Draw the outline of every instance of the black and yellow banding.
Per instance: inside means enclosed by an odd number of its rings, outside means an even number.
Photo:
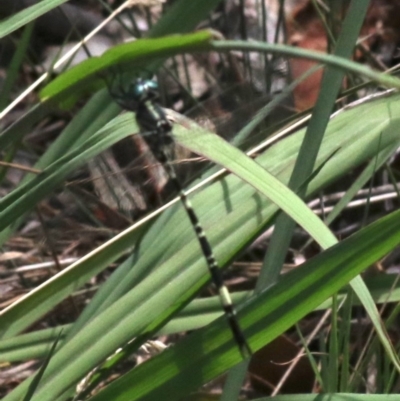
[[[120,96],[115,99],[121,107],[135,112],[137,121],[140,127],[143,132],[154,132],[156,135],[148,135],[143,137],[155,157],[164,167],[170,179],[172,185],[174,185],[193,227],[207,263],[212,280],[218,292],[221,304],[223,308],[234,338],[238,345],[239,350],[243,358],[246,359],[252,355],[251,349],[242,331],[228,290],[223,281],[219,267],[207,237],[194,210],[190,201],[187,196],[178,179],[175,171],[167,155],[170,148],[173,143],[173,139],[171,135],[172,127],[163,110],[157,101],[158,97],[157,85],[154,81],[138,79],[127,94],[129,98]]]
[[[168,174],[180,197],[182,203],[190,220],[195,232],[205,258],[213,282],[218,292],[221,304],[223,308],[232,332],[234,338],[244,359],[245,359],[251,356],[252,352],[240,327],[232,301],[228,290],[223,281],[220,270],[207,237],[192,206],[192,205],[181,185],[169,160],[166,160],[163,164]]]

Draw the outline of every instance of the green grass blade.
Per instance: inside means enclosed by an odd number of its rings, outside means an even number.
[[[397,78],[384,73],[380,73],[375,71],[370,68],[341,57],[316,51],[312,51],[285,45],[272,44],[254,41],[249,42],[241,41],[212,41],[209,46],[205,46],[204,50],[212,50],[220,52],[241,51],[256,52],[260,52],[296,58],[303,58],[313,60],[349,73],[353,73],[362,77],[369,78],[371,81],[379,83],[388,88],[400,88],[400,80]]]
[[[18,45],[14,54],[11,61],[8,66],[6,75],[6,79],[5,79],[1,89],[0,100],[0,112],[7,106],[10,96],[12,88],[16,81],[18,77],[18,73],[21,67],[23,61],[26,56],[26,54],[31,38],[34,25],[35,24],[31,23],[26,26],[21,37],[18,42]]]
[[[303,197],[306,192],[305,188],[301,188],[302,183],[306,181],[313,171],[316,158],[331,114],[346,71],[327,67],[322,79],[320,92],[302,143],[290,181],[288,186],[293,190],[299,190],[299,196]],[[261,274],[257,284],[258,288],[263,288],[276,281],[279,275],[291,239],[295,224],[288,216],[280,215],[277,220],[276,227],[272,236],[270,246],[265,258]],[[344,59],[350,59],[369,5],[365,0],[353,0],[347,13],[335,51],[335,55]]]
[[[124,65],[132,72],[136,70],[140,74],[146,66],[153,61],[192,51],[217,51],[222,52],[238,50],[245,51],[254,51],[293,57],[300,57],[317,61],[340,70],[358,74],[386,86],[400,88],[400,80],[383,73],[378,73],[364,66],[341,57],[305,50],[284,45],[276,45],[259,42],[222,41],[211,41],[213,35],[208,31],[200,31],[194,34],[178,35],[153,39],[143,39],[117,46],[104,53],[101,57],[95,57],[85,61],[62,74],[43,89],[40,94],[42,101],[50,100],[66,107],[70,107],[84,93],[89,93],[105,85],[106,76],[110,76],[110,70],[118,64],[122,69]]]
[[[31,22],[35,21],[38,17],[55,8],[62,4],[67,2],[67,0],[43,0],[38,3],[26,8],[19,12],[5,19],[0,22],[0,38],[5,36]]]
[[[191,52],[201,50],[212,38],[212,34],[208,31],[200,31],[196,33],[183,35],[173,35],[160,38],[142,39],[132,42],[122,44],[114,47],[107,51],[101,57],[93,57],[68,70],[50,83],[39,93],[42,101],[52,100],[63,106],[69,107],[82,97],[83,94],[92,92],[100,87],[104,87],[108,76],[112,75],[112,68],[118,65],[120,70],[126,63],[131,72],[137,71],[139,75],[152,61],[163,59],[173,55],[185,52]]]
[[[337,240],[325,225],[303,202],[299,197],[252,159],[236,148],[230,145],[220,137],[212,133],[209,133],[197,126],[197,130],[193,123],[189,130],[175,130],[174,135],[178,143],[198,154],[202,155],[227,169],[254,187],[292,217],[301,226],[324,248],[331,246],[337,242]],[[187,120],[187,124],[191,123]]]

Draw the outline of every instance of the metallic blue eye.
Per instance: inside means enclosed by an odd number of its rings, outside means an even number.
[[[153,90],[158,90],[158,83],[156,81],[150,80],[146,80],[144,83],[147,88]]]
[[[158,95],[158,83],[152,80],[144,80],[140,79],[135,82],[132,92],[132,96],[134,99],[138,101],[142,101],[148,99],[155,99]]]

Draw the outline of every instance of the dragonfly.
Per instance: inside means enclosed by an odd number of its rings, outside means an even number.
[[[234,306],[228,290],[223,280],[218,263],[206,234],[186,192],[178,179],[172,160],[171,150],[174,146],[174,140],[171,134],[173,127],[160,104],[158,86],[157,82],[151,79],[137,78],[129,84],[124,93],[111,93],[114,99],[122,109],[134,112],[142,134],[146,133],[142,137],[156,160],[163,166],[171,184],[178,195],[193,228],[207,264],[212,281],[217,290],[219,298],[234,339],[243,358],[247,359],[252,355],[252,351],[240,326]]]

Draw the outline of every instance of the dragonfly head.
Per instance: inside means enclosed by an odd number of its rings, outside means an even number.
[[[110,87],[110,94],[114,99],[123,109],[130,110],[135,112],[140,104],[142,104],[147,101],[153,101],[159,98],[158,86],[157,82],[150,79],[138,78],[133,81],[127,86],[120,83],[116,86]]]
[[[150,100],[156,100],[159,96],[158,89],[158,85],[155,81],[148,79],[138,78],[131,86],[130,95],[132,96],[132,100],[138,102],[136,103],[141,103]]]

